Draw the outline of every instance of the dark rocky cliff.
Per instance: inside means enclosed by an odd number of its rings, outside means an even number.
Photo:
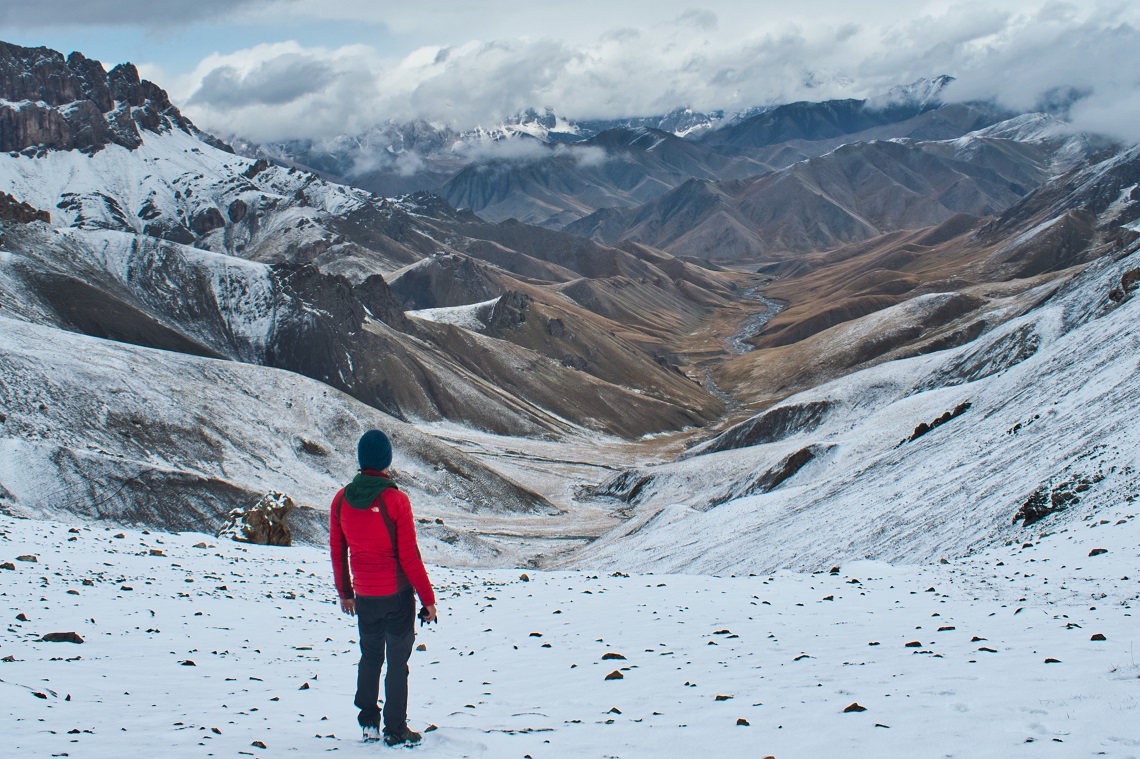
[[[74,52],[65,58],[61,53],[45,48],[27,48],[0,41],[0,91],[5,97],[0,103],[0,152],[58,150],[80,150],[91,154],[113,143],[133,150],[141,144],[143,131],[161,132],[170,129],[180,129],[198,135],[218,147],[224,146],[219,141],[201,134],[170,101],[166,93],[154,83],[140,79],[137,69],[130,63],[119,64],[107,72],[99,62]]]

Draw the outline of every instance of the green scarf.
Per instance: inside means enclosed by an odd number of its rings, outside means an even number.
[[[344,489],[345,498],[353,508],[366,509],[370,507],[376,499],[385,489],[397,487],[395,483],[385,477],[359,473],[354,478]]]

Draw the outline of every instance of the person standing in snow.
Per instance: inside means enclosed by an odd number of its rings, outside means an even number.
[[[424,606],[419,615],[424,624],[436,621],[435,595],[419,552],[410,501],[389,478],[388,471],[392,461],[392,446],[387,436],[379,430],[368,430],[358,441],[358,461],[360,470],[351,483],[336,494],[330,510],[330,545],[335,581],[343,613],[357,616],[361,651],[355,700],[365,741],[383,740],[390,746],[418,743],[422,736],[407,727],[408,661],[414,644],[415,592]],[[386,657],[388,662],[383,713],[383,737],[380,731],[381,711],[377,703],[380,675]]]

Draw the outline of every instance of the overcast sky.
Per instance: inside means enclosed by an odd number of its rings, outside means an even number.
[[[1078,97],[1071,114],[1076,125],[1140,142],[1140,10],[1135,2],[1011,0],[918,2],[914,0],[763,0],[692,3],[688,0],[578,0],[553,4],[502,0],[401,2],[373,0],[0,0],[0,38],[19,44],[81,51],[110,65],[129,60],[165,89],[197,124],[222,136],[266,140],[354,133],[390,119],[422,118],[459,127],[490,126],[529,107],[548,108],[575,119],[658,114],[679,106],[730,110],[801,99],[874,96],[897,84],[946,73],[958,78],[947,94],[952,98],[994,98],[1022,110],[1053,100]]]

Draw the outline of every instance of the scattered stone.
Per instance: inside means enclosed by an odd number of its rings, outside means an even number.
[[[1107,640],[1106,636],[1100,633],[1098,633],[1091,636],[1090,641],[1105,641]]]
[[[526,573],[522,573],[519,578],[521,581],[525,582],[529,582],[530,578]]]
[[[750,726],[750,723],[744,718],[738,718],[736,722],[736,725],[741,726]]]
[[[616,670],[605,676],[604,680],[608,681],[613,680],[619,680],[624,679],[624,675],[620,671]]]
[[[200,542],[198,543],[193,545],[194,548],[200,549],[204,549],[208,548],[207,544],[204,542]]]
[[[11,562],[4,562],[0,565],[0,569],[9,570],[15,571],[16,566]]]
[[[602,660],[625,660],[628,658],[616,652],[608,652],[602,656]]]
[[[536,632],[530,632],[529,637],[541,638],[542,637],[542,633]]]
[[[195,662],[192,660],[187,659],[179,662],[181,666],[196,666]]]
[[[163,557],[166,555],[162,549],[149,549],[149,555],[155,557]]]
[[[120,532],[120,533],[115,534],[113,537],[116,539],[125,539],[125,534]]]
[[[304,682],[299,688],[299,690],[306,690],[310,689],[310,685],[308,682]]]
[[[255,740],[249,745],[262,749],[267,749],[266,744],[259,740]]]
[[[919,641],[912,641],[905,644],[905,647],[912,648],[920,648],[923,644]]]
[[[942,626],[937,629],[938,632],[952,631],[957,629],[955,626]]]
[[[65,642],[78,644],[82,644],[84,641],[75,631],[69,632],[56,632],[45,634],[40,640],[43,642]]]
[[[616,707],[611,707],[611,709],[606,713],[617,714],[622,714],[621,710]]]
[[[0,659],[0,662],[7,662],[9,663],[17,661],[13,655],[8,655]]]
[[[1088,556],[1092,557],[1108,553],[1108,549],[1100,548],[1094,548],[1089,552]]]
[[[994,649],[987,647],[979,647],[978,651],[993,653],[997,653],[998,652]]]
[[[434,731],[438,730],[438,726],[434,724],[431,724],[423,730],[425,733]]]
[[[21,612],[16,617],[17,620],[22,622],[26,622],[30,621],[26,615],[27,614],[25,614]]]
[[[867,708],[861,705],[856,702],[854,702],[843,709],[843,713],[852,713],[863,712],[867,710]]]
[[[19,561],[33,563],[38,563],[38,559],[37,556],[28,554],[30,555],[21,555],[15,558]]]
[[[731,695],[721,695],[719,694],[715,696],[715,701],[719,702],[724,701],[730,700],[734,697]]]
[[[120,588],[121,591],[133,591],[133,586],[123,585]]]
[[[427,647],[425,643],[420,643],[422,644],[417,645],[416,650],[419,651],[426,651]]]
[[[33,692],[32,695],[37,698],[42,699],[47,699],[47,695],[41,692]]]
[[[1062,663],[1061,660],[1054,658],[1046,658],[1043,663],[1049,664],[1058,663]]]

